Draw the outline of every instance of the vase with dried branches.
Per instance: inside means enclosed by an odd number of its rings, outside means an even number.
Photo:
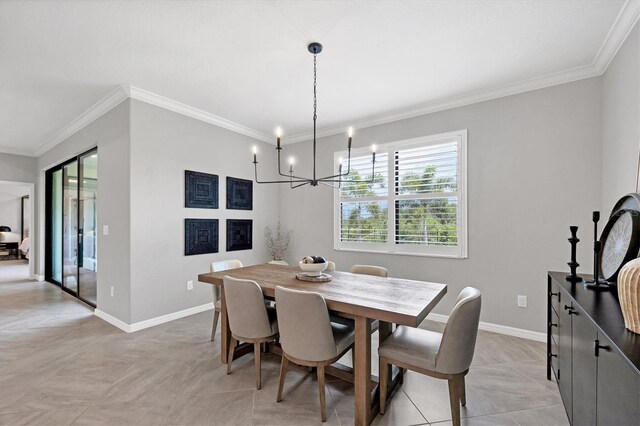
[[[280,222],[278,222],[275,233],[267,226],[265,229],[265,241],[272,260],[277,261],[283,261],[289,251],[292,237],[292,231],[284,231],[281,227]]]

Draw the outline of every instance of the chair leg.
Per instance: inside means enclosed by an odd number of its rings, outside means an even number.
[[[380,408],[379,410],[381,415],[384,415],[386,410],[386,400],[387,396],[388,380],[388,364],[386,358],[380,357],[379,362],[379,388]]]
[[[324,422],[326,421],[326,412],[325,389],[325,367],[323,363],[319,363],[317,367],[317,375],[319,387],[320,402],[321,416],[321,421]]]
[[[231,337],[229,345],[229,351],[227,361],[227,374],[230,374],[231,370],[231,367],[233,359],[234,351],[236,346],[236,342],[237,342],[235,338]]]
[[[283,397],[283,393],[285,380],[286,377],[289,360],[284,355],[282,355],[279,382],[279,384],[277,398],[277,402],[278,402],[282,401]]]
[[[460,398],[458,388],[458,384],[459,380],[457,378],[453,378],[448,380],[449,393],[453,426],[460,426]]]
[[[254,343],[255,370],[256,380],[256,389],[259,390],[261,389],[261,343]]]
[[[459,387],[458,389],[460,397],[460,401],[462,406],[466,406],[466,397],[465,380],[465,376],[461,375],[459,379],[459,384],[458,382]]]
[[[355,368],[355,351],[352,347],[351,352],[351,358],[352,366],[350,367]]]
[[[214,314],[213,319],[211,337],[211,341],[214,341],[215,337],[216,329],[217,329],[217,325],[220,313],[218,310],[214,310]]]

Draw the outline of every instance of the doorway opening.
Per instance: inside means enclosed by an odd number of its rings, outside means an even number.
[[[34,185],[30,183],[7,181],[0,181],[0,282],[15,281],[27,281],[34,276],[32,260],[33,256],[32,244],[33,214],[32,202],[34,191]]]

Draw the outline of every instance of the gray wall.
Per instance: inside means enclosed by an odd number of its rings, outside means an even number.
[[[237,257],[246,265],[269,261],[263,235],[264,227],[276,225],[278,218],[278,189],[270,185],[265,186],[254,184],[254,211],[226,210],[226,176],[253,179],[252,145],[259,146],[261,166],[270,171],[275,167],[273,146],[233,132],[139,101],[131,100],[131,232],[131,322],[137,322],[212,302],[211,286],[197,282],[197,274],[208,271],[212,261]],[[186,169],[219,175],[219,210],[184,208],[184,173]],[[219,253],[190,256],[184,256],[184,218],[219,218]],[[253,219],[253,250],[226,252],[226,218]],[[194,280],[194,290],[186,291],[186,280]]]
[[[130,321],[130,229],[130,101],[126,100],[38,158],[39,187],[44,189],[44,171],[78,154],[98,146],[98,227],[99,231],[98,244],[98,268],[97,305],[99,309],[127,323]],[[40,229],[44,229],[44,191],[40,191],[39,223]],[[44,254],[42,250],[39,256],[39,273],[44,275]],[[110,226],[109,236],[102,236],[102,226],[106,224]],[[44,232],[40,232],[40,243],[44,248]],[[110,297],[110,286],[114,287],[114,298]]]
[[[640,25],[636,24],[632,31],[603,76],[602,91],[603,104],[602,113],[602,158],[603,178],[602,183],[603,203],[602,210],[605,215],[609,213],[617,200],[623,195],[630,192],[636,192],[635,183],[640,147]]]
[[[36,172],[37,159],[33,157],[0,153],[0,181],[11,181],[31,183],[36,183],[37,179],[37,170]]]
[[[307,254],[320,254],[336,261],[338,268],[344,270],[354,264],[365,263],[386,266],[392,276],[449,284],[448,295],[434,312],[448,314],[459,291],[467,285],[477,286],[483,293],[483,321],[542,332],[545,328],[545,309],[546,270],[566,270],[569,253],[569,225],[579,225],[582,239],[578,254],[582,272],[591,269],[589,237],[591,212],[601,206],[601,160],[600,156],[601,78],[593,78],[355,131],[354,146],[366,146],[468,128],[468,197],[469,259],[453,259],[333,251],[333,190],[325,187],[291,189],[281,188],[280,207],[282,223],[295,230],[295,247],[290,260],[296,260]],[[319,139],[319,174],[330,172],[334,152],[345,149],[346,137],[342,135]],[[310,158],[311,144],[306,142],[285,147],[300,160]],[[528,295],[528,309],[516,308],[516,295]],[[303,162],[297,171],[309,170],[309,164]]]
[[[20,234],[21,230],[21,226],[22,198],[12,194],[6,194],[2,193],[3,185],[0,185],[0,225],[10,227],[14,233]],[[25,187],[24,194],[29,195],[29,190]]]

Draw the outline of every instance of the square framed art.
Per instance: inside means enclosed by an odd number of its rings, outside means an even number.
[[[219,180],[218,175],[186,170],[185,171],[185,208],[198,208],[217,209],[219,204],[219,191],[218,186]]]
[[[249,250],[252,249],[252,220],[238,219],[227,219],[227,227],[226,234],[227,238],[226,247],[227,251]]]
[[[219,223],[218,219],[199,219],[187,218],[185,221],[185,243],[184,252],[185,256],[212,253],[218,253],[219,228]]]
[[[226,192],[227,197],[226,204],[226,209],[247,210],[253,210],[253,198],[252,185],[254,181],[231,177],[227,177],[226,180],[227,185]]]

